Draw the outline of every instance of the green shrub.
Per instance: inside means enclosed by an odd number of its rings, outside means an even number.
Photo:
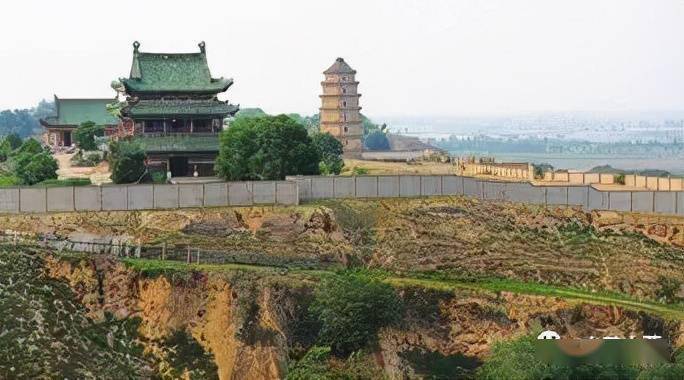
[[[85,150],[97,150],[97,145],[95,141],[95,136],[104,136],[104,127],[100,125],[96,125],[93,121],[86,121],[81,124],[74,132],[74,139],[80,149]]]
[[[390,144],[386,134],[382,131],[376,130],[367,135],[364,140],[364,144],[368,150],[373,150],[377,151],[384,150],[390,150]]]
[[[658,280],[659,288],[656,293],[656,294],[660,299],[669,304],[678,302],[680,300],[678,296],[679,291],[681,287],[681,283],[679,280],[672,278],[667,278],[661,275]]]
[[[391,286],[378,280],[355,274],[341,274],[323,280],[316,292],[315,300],[311,306],[311,310],[321,323],[321,329],[319,335],[319,342],[324,345],[330,346],[333,352],[339,355],[347,355],[368,345],[376,342],[378,329],[399,322],[403,314],[403,304]]]
[[[618,175],[614,175],[614,182],[618,184],[625,185],[625,174],[616,174]]]
[[[40,143],[33,139],[28,139],[11,155],[13,174],[21,180],[21,184],[26,185],[32,185],[50,179],[56,179],[58,166],[57,162],[48,151],[44,150]]]
[[[21,185],[21,179],[15,176],[0,176],[0,186],[5,187]]]
[[[113,182],[118,184],[125,183],[134,183],[140,181],[146,171],[145,162],[146,154],[142,144],[136,141],[131,141],[121,140],[111,142],[109,147],[110,153],[109,159],[112,173],[111,178]]]
[[[73,166],[82,167],[93,167],[98,165],[102,160],[102,155],[98,152],[91,152],[89,153],[81,150],[71,158],[71,162]]]
[[[303,358],[295,363],[292,367],[288,369],[287,380],[306,380],[315,379],[319,380],[348,379],[362,379],[366,380],[379,379],[384,379],[382,371],[369,357],[370,356],[361,351],[353,353],[350,357],[343,361],[337,360],[330,355],[331,351],[330,347],[313,346],[306,354]]]
[[[219,176],[227,180],[269,180],[284,179],[286,175],[305,175],[318,174],[320,158],[318,150],[304,127],[286,115],[268,116],[253,118],[236,118],[231,124],[229,128],[221,133],[219,155],[216,162],[216,170]]]
[[[151,173],[151,178],[153,183],[160,184],[165,184],[167,180],[167,174],[161,171],[156,171]]]
[[[331,175],[338,175],[341,171],[344,165],[344,161],[341,157],[343,153],[343,147],[340,141],[328,133],[317,133],[312,136],[313,145],[314,144],[318,150],[320,157],[319,168],[320,174]]]
[[[369,171],[367,168],[361,167],[354,167],[352,170],[352,174],[355,175],[365,175],[369,173]]]

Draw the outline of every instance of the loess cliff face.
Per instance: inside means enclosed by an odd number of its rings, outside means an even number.
[[[119,318],[140,318],[138,333],[147,353],[157,358],[159,372],[164,372],[168,366],[168,347],[164,347],[165,343],[179,331],[191,335],[211,357],[217,368],[217,376],[222,379],[276,379],[284,377],[287,363],[289,323],[301,301],[300,289],[283,286],[276,281],[248,277],[213,275],[195,272],[172,278],[165,276],[150,278],[140,276],[132,270],[105,258],[93,260],[67,261],[50,258],[45,265],[49,276],[66,281],[73,289],[77,297],[85,306],[90,317],[102,321],[108,312]],[[192,368],[178,368],[176,373],[189,375]],[[255,288],[257,280],[261,287]]]
[[[297,326],[302,324],[314,284],[307,279],[296,279],[274,274],[257,276],[243,274],[185,272],[146,277],[125,266],[106,259],[68,261],[52,258],[46,262],[48,275],[68,282],[93,319],[103,318],[108,312],[124,319],[139,318],[138,331],[140,343],[156,364],[157,371],[189,378],[207,378],[202,374],[193,373],[191,364],[181,361],[171,373],[173,351],[169,342],[179,331],[190,335],[203,349],[195,355],[202,356],[216,367],[215,374],[221,379],[279,379],[285,377],[292,352],[298,349],[307,349],[312,343]],[[494,342],[514,338],[537,329],[551,329],[567,337],[664,335],[675,348],[684,344],[684,329],[679,322],[668,322],[644,313],[625,310],[617,307],[582,304],[551,297],[463,290],[448,292],[409,286],[398,290],[407,307],[402,325],[381,330],[378,350],[371,358],[391,378],[434,376],[432,367],[444,362],[473,368],[485,360]]]

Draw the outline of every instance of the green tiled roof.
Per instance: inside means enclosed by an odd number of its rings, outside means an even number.
[[[86,121],[91,121],[99,125],[114,125],[118,124],[118,119],[106,111],[106,105],[115,101],[113,98],[107,99],[61,99],[55,96],[55,106],[57,115],[47,117],[41,122],[45,125],[51,125],[55,126],[62,125],[77,126]]]
[[[214,99],[190,99],[186,100],[178,99],[169,100],[155,99],[143,99],[128,107],[124,112],[127,115],[135,118],[146,117],[156,117],[191,116],[211,116],[224,118],[237,112],[238,107],[231,104]]]
[[[139,136],[135,139],[141,141],[147,152],[218,152],[219,148],[219,139],[218,135],[201,135],[197,136],[187,135],[176,136],[170,135],[169,136],[149,137]]]
[[[128,91],[133,93],[140,92],[182,92],[205,93],[217,93],[225,91],[233,84],[233,79],[217,78],[212,78],[210,72],[207,61],[204,43],[200,43],[200,53],[188,53],[184,54],[172,53],[144,53],[138,51],[139,43],[135,42],[134,47],[134,53],[131,71],[129,79],[122,79],[122,82]]]

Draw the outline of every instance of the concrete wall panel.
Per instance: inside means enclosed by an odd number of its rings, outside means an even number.
[[[97,186],[78,186],[74,188],[75,211],[100,211],[102,207],[101,200],[101,188]]]
[[[47,203],[47,195],[46,188],[21,188],[19,193],[20,199],[20,212],[46,212],[47,210],[46,201]]]
[[[351,198],[355,197],[355,177],[334,177],[333,181],[334,193],[334,198]]]
[[[437,196],[442,195],[442,176],[421,176],[421,195],[426,196]]]
[[[506,183],[500,182],[495,182],[483,181],[483,198],[493,200],[506,200]]]
[[[631,192],[623,192],[615,191],[613,192],[608,192],[609,200],[609,209],[619,211],[631,211],[632,205]]]
[[[399,176],[399,193],[401,197],[411,197],[420,196],[421,184],[421,176],[410,176]]]
[[[19,213],[19,188],[7,188],[5,189],[0,189],[0,212],[5,213]]]
[[[397,197],[400,195],[399,190],[399,176],[378,176],[378,197]]]
[[[568,187],[568,200],[567,204],[571,206],[578,206],[587,207],[588,201],[588,187],[584,186],[574,186],[572,187]]]
[[[546,189],[546,204],[553,205],[568,205],[568,187],[564,186],[547,186]]]
[[[204,206],[208,207],[223,206],[228,206],[228,188],[226,183],[208,183],[204,185]]]
[[[284,205],[295,205],[299,204],[298,184],[294,182],[286,182],[280,181],[276,183],[276,203]]]
[[[506,196],[507,200],[515,202],[523,202],[535,204],[544,204],[546,200],[545,189],[544,187],[535,187],[528,183],[509,183],[507,186],[507,191]]]
[[[312,199],[330,198],[334,198],[333,181],[333,177],[312,177],[311,180],[311,193]]]
[[[678,192],[677,195],[677,214],[680,215],[684,215],[684,192]]]
[[[605,210],[609,209],[608,192],[602,192],[590,187],[588,193],[588,203],[587,208],[590,210]]]
[[[203,207],[203,184],[180,184],[178,191],[179,203],[179,207],[187,208],[188,207]]]
[[[356,178],[355,184],[356,188],[356,197],[361,198],[373,198],[378,196],[378,176],[360,176]]]
[[[131,185],[127,186],[128,194],[127,198],[128,200],[128,209],[131,210],[154,209],[154,198],[153,185]]]
[[[179,185],[167,184],[162,184],[153,186],[154,198],[154,209],[163,209],[178,208],[180,203],[179,202]]]
[[[252,188],[253,200],[254,204],[276,204],[276,181],[256,181],[252,183]],[[230,196],[230,189],[229,194]]]
[[[647,191],[636,191],[632,193],[632,211],[637,212],[652,212],[654,205],[654,196],[653,192]]]
[[[74,187],[55,187],[51,188],[47,188],[47,210],[50,211],[66,211],[66,212],[75,210],[74,199],[75,198]]]
[[[654,211],[659,213],[670,214],[677,214],[677,204],[676,206],[677,198],[677,192],[664,192],[655,192],[654,197]]]
[[[127,191],[126,186],[104,186],[101,188],[102,200],[102,210],[125,210],[128,208],[127,195]]]
[[[463,178],[464,195],[472,197],[481,198],[483,197],[482,190],[482,185],[480,181],[470,178]]]
[[[243,206],[252,205],[254,201],[253,199],[252,182],[228,182],[228,193],[229,205],[234,206],[238,205]]]
[[[444,195],[463,195],[463,178],[458,176],[453,176],[449,175],[447,176],[442,176],[442,187],[443,187],[442,191]]]

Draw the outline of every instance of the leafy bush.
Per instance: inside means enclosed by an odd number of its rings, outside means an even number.
[[[330,347],[335,354],[342,355],[347,355],[377,341],[377,333],[380,328],[394,324],[401,319],[403,312],[403,304],[391,286],[378,280],[355,274],[341,274],[336,276],[323,280],[316,292],[316,297],[311,307],[312,312],[316,315],[321,323],[319,338],[320,343]]]
[[[286,175],[307,175],[320,173],[318,165],[320,158],[318,150],[302,125],[285,115],[250,118],[236,118],[228,129],[222,132],[220,139],[220,149],[216,167],[217,174],[227,180],[265,180],[284,179]]]
[[[7,142],[11,150],[15,150],[21,146],[23,142],[19,135],[16,134],[16,133],[12,133],[8,135],[3,139],[3,142]]]
[[[341,157],[343,153],[343,147],[340,141],[328,133],[315,133],[312,138],[313,143],[318,150],[320,157],[319,169],[320,173],[328,175],[333,174],[338,175],[341,171],[344,165],[344,161]]]
[[[153,183],[160,184],[165,184],[167,180],[167,174],[161,171],[156,171],[152,173],[151,174],[151,178]]]
[[[27,139],[19,148],[12,153],[11,158],[11,164],[13,175],[20,179],[22,185],[32,185],[50,179],[56,179],[58,166],[57,162],[48,151],[44,150],[40,143],[34,139]]]
[[[618,175],[614,175],[614,182],[618,184],[625,185],[625,174],[616,174]]]
[[[336,360],[330,355],[331,351],[330,347],[314,346],[309,350],[305,356],[289,369],[287,376],[287,380],[302,380],[317,379],[321,380],[334,379],[385,379],[382,372],[369,357],[362,352],[356,352],[343,362]]]
[[[86,121],[81,124],[74,132],[74,139],[80,149],[85,150],[97,150],[97,145],[95,141],[95,136],[104,136],[104,127],[100,125],[96,125],[93,121]]]
[[[369,171],[367,168],[361,167],[354,167],[352,170],[352,174],[355,175],[365,175],[369,173]]]
[[[102,160],[102,155],[98,152],[91,152],[89,153],[81,150],[71,158],[71,162],[73,166],[82,167],[93,167],[98,165]]]
[[[13,186],[20,185],[21,183],[21,179],[15,176],[0,176],[0,186],[4,187],[9,186]]]
[[[389,141],[385,133],[379,130],[377,130],[368,134],[364,139],[364,143],[367,149],[372,150],[389,150],[390,146]]]
[[[661,275],[658,280],[659,288],[656,294],[660,299],[667,303],[677,303],[680,299],[678,296],[681,287],[681,283],[679,280],[672,278],[667,278]]]
[[[131,141],[122,140],[111,142],[109,147],[110,153],[109,159],[112,173],[111,177],[113,182],[118,184],[125,183],[132,183],[137,182],[142,178],[146,171],[145,164],[146,154],[142,144],[136,141]]]

